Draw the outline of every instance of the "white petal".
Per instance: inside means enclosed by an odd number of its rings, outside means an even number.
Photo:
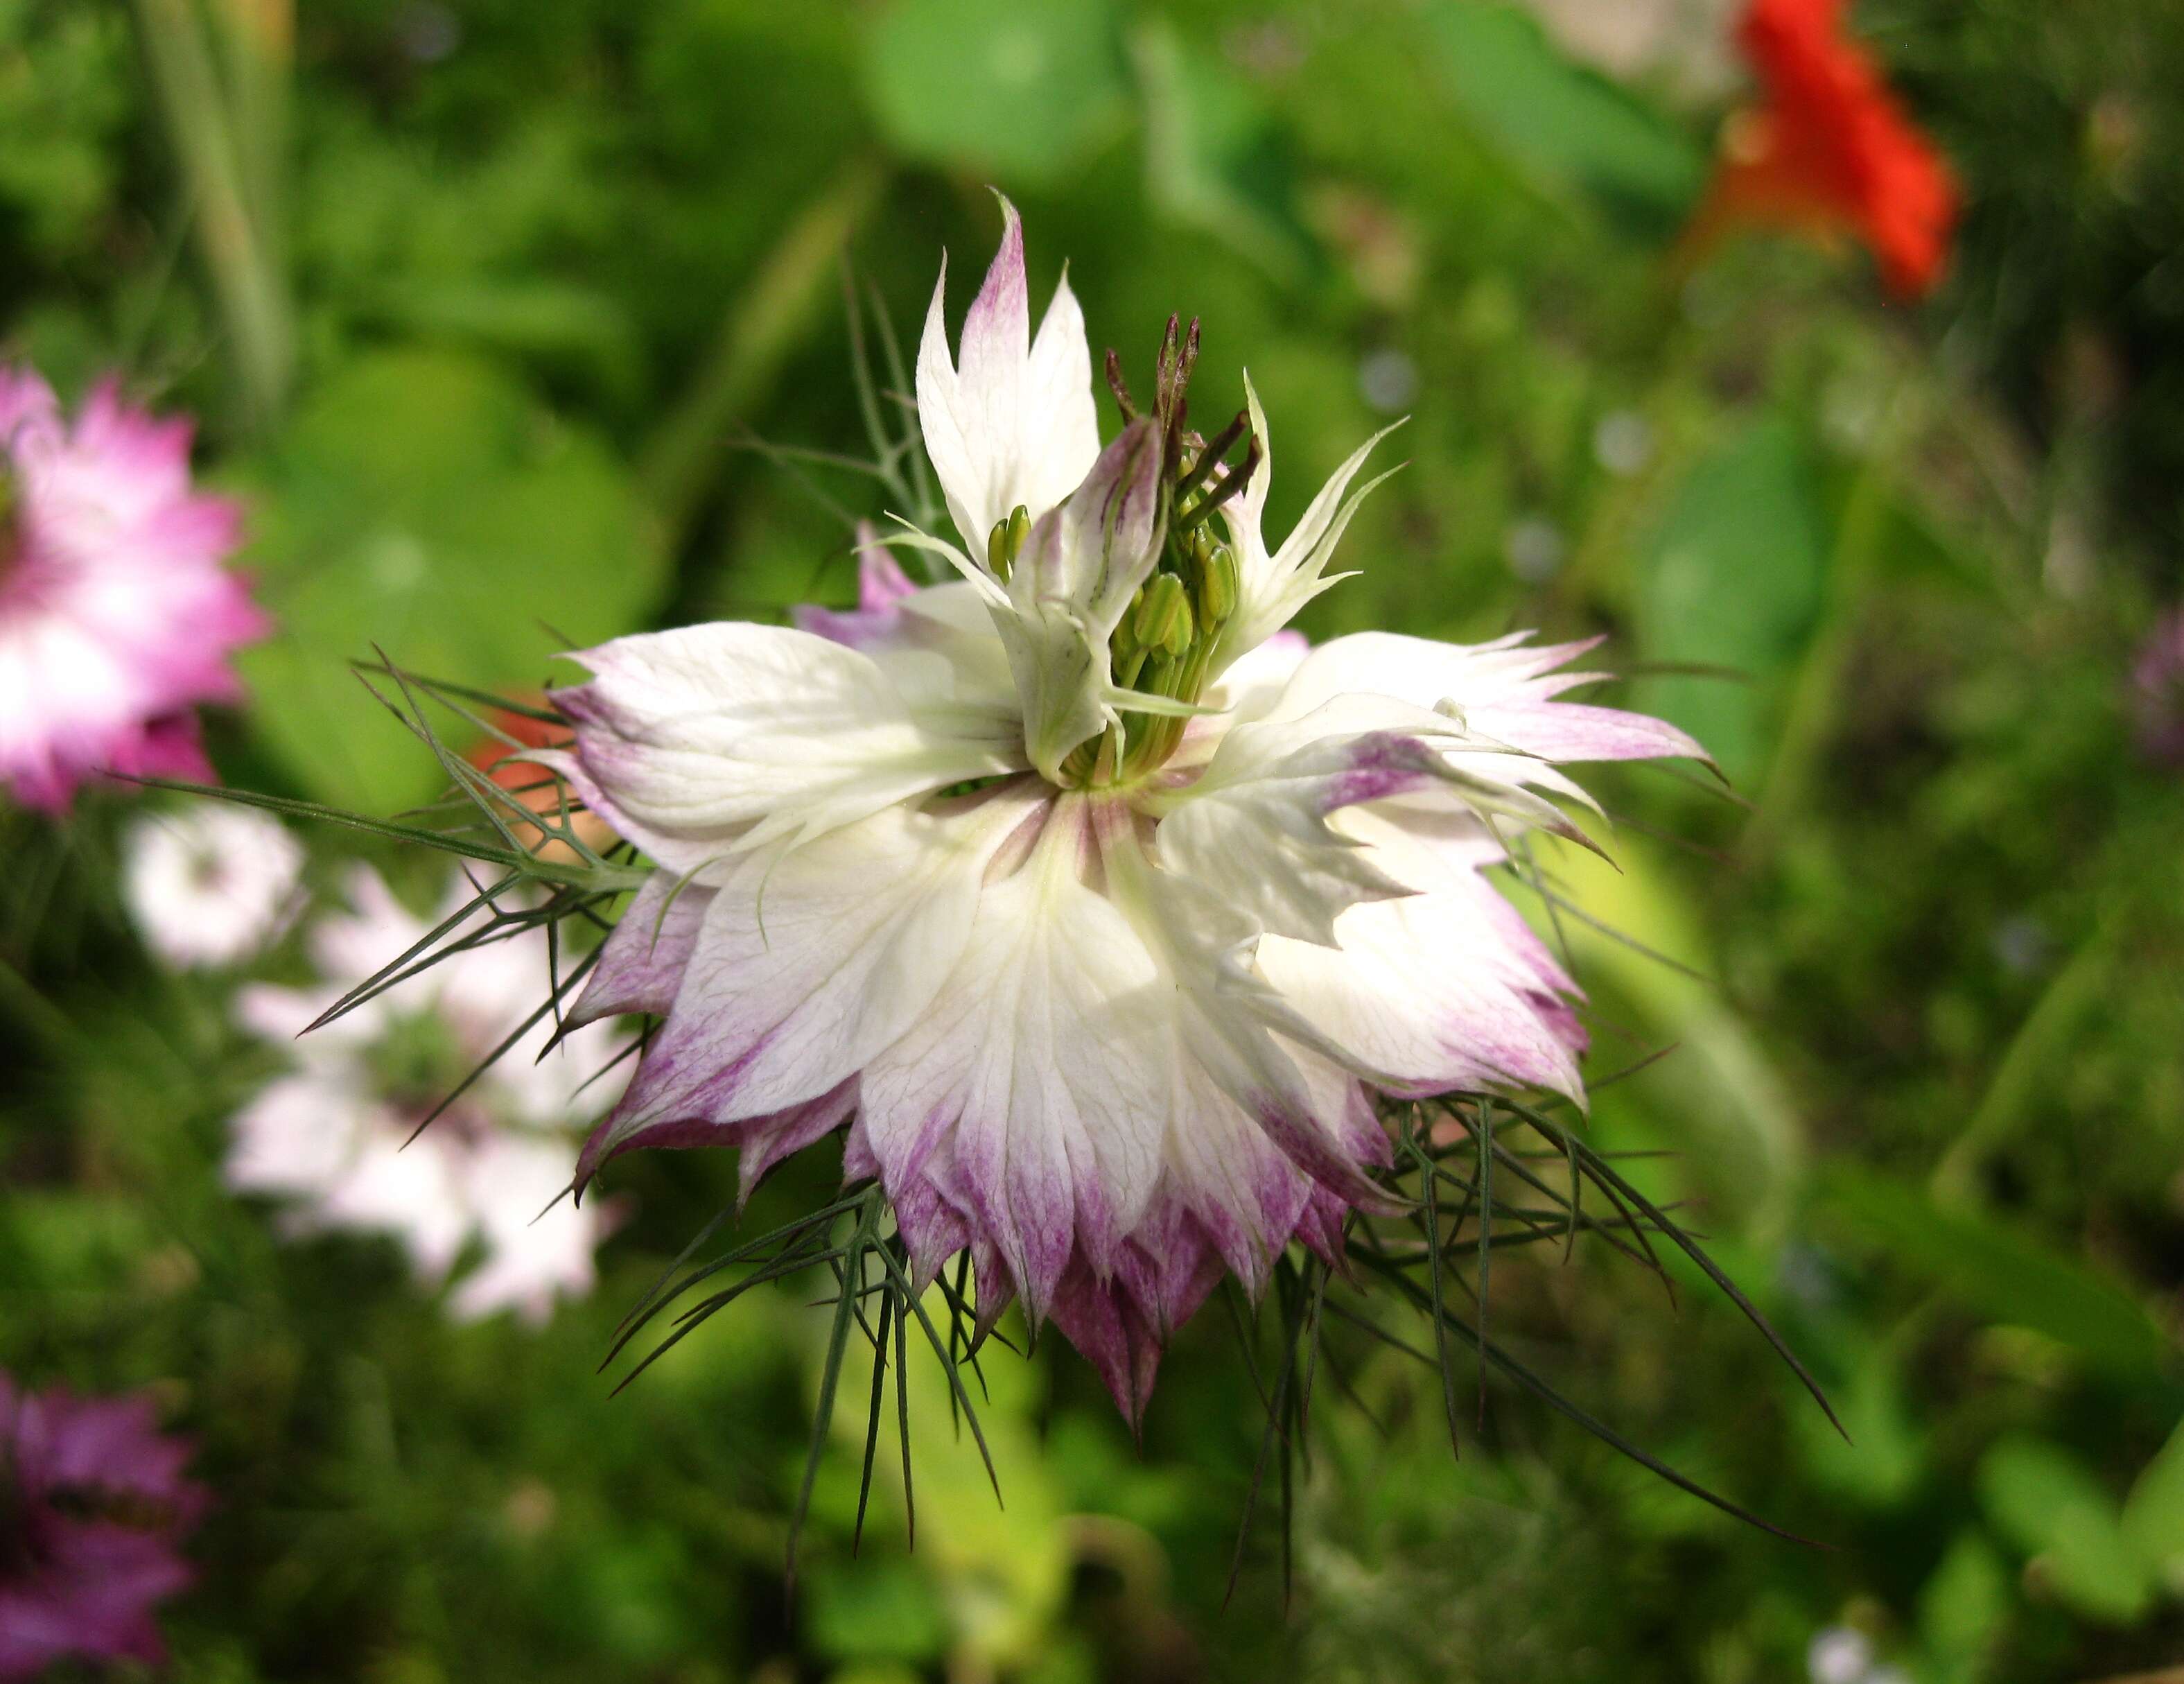
[[[1437,838],[1362,809],[1344,814],[1343,826],[1369,844],[1387,874],[1422,889],[1410,897],[1352,906],[1337,922],[1338,950],[1270,935],[1256,949],[1256,971],[1347,1065],[1386,1090],[1411,1095],[1508,1085],[1540,1085],[1577,1097],[1583,1094],[1574,1057],[1583,1042],[1564,1001],[1575,989],[1515,911],[1477,870],[1500,857],[1499,848],[1476,827],[1458,819]]]
[[[1031,339],[1021,224],[1013,207],[1005,198],[1003,241],[965,321],[960,371],[948,352],[944,317],[945,258],[929,309],[916,363],[917,401],[925,441],[958,530],[972,555],[982,555],[991,528],[1022,504],[1035,520],[1068,495],[1087,471],[1099,448],[1089,355],[1080,309],[1064,277],[1033,343]]]
[[[558,1297],[585,1295],[595,1283],[594,1250],[604,1233],[605,1221],[598,1202],[582,1207],[560,1196],[570,1183],[571,1153],[557,1142],[502,1135],[482,1142],[461,1165],[461,1185],[473,1224],[485,1244],[486,1257],[459,1282],[449,1301],[449,1311],[460,1320],[476,1319],[508,1308],[534,1322],[543,1321]]]
[[[1240,569],[1239,607],[1223,633],[1216,667],[1224,666],[1252,650],[1284,627],[1305,605],[1346,576],[1329,576],[1325,571],[1340,539],[1364,498],[1389,476],[1384,472],[1351,493],[1350,488],[1375,447],[1394,427],[1384,428],[1359,446],[1326,482],[1279,550],[1269,555],[1261,524],[1272,471],[1271,446],[1263,411],[1247,374],[1245,378],[1249,415],[1261,449],[1261,460],[1251,480],[1223,512]]]
[[[1286,1006],[1250,968],[1259,929],[1206,884],[1179,873],[1156,869],[1144,850],[1133,817],[1117,805],[1100,811],[1100,835],[1108,890],[1156,961],[1161,975],[1159,1023],[1174,1042],[1173,1058],[1191,1062],[1300,1169],[1351,1203],[1382,1207],[1384,1202],[1362,1172],[1347,1110],[1332,1111],[1272,1030],[1286,1025]],[[1195,1127],[1190,1118],[1178,1118],[1178,1128]],[[1195,1074],[1182,1091],[1196,1089]]]
[[[1016,762],[1007,743],[950,736],[921,721],[876,662],[862,654],[800,630],[721,622],[619,639],[577,656],[598,676],[589,683],[556,692],[555,702],[577,724],[573,751],[538,750],[533,757],[565,772],[590,806],[663,866],[688,873],[779,838],[809,839],[894,804],[965,779],[1008,771]]]
[[[1024,867],[982,894],[961,962],[911,1029],[866,1065],[862,1082],[863,1129],[892,1186],[918,1178],[944,1141],[980,1230],[994,1241],[1036,1321],[1080,1241],[1098,1268],[1109,1267],[1114,1246],[1142,1215],[1159,1169],[1163,1101],[1156,1066],[1145,1055],[1160,1030],[1162,1008],[1152,960],[1117,909],[1081,881],[1089,845],[1083,797],[1062,797]]]
[[[788,853],[744,858],[716,890],[696,935],[675,1001],[615,1117],[587,1148],[588,1162],[601,1162],[633,1136],[674,1123],[722,1124],[773,1114],[829,1093],[899,1036],[933,1000],[964,951],[988,860],[1038,806],[1036,797],[1000,791],[970,811],[936,816],[893,807]]]
[[[1596,640],[1563,645],[1529,645],[1524,633],[1478,646],[1456,645],[1393,633],[1368,633],[1338,638],[1314,650],[1295,673],[1275,711],[1275,717],[1297,718],[1340,695],[1362,692],[1396,698],[1423,708],[1448,710],[1474,736],[1555,761],[1685,756],[1706,760],[1704,749],[1676,728],[1642,715],[1552,700],[1561,692],[1605,675],[1552,672],[1592,647]]]
[[[1330,824],[1329,817],[1345,807],[1435,785],[1446,774],[1440,755],[1416,736],[1379,732],[1297,742],[1297,731],[1286,725],[1240,727],[1228,736],[1200,780],[1178,796],[1156,831],[1156,850],[1163,870],[1195,878],[1262,930],[1332,946],[1336,917],[1360,901],[1388,899],[1412,892],[1379,867],[1369,850]]]
[[[361,1095],[349,1084],[299,1074],[275,1080],[254,1096],[231,1122],[231,1147],[222,1170],[227,1185],[238,1191],[316,1196],[334,1185],[357,1152],[367,1120],[367,1107]]]

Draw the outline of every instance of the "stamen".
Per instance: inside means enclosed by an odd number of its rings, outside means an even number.
[[[989,569],[998,579],[1006,582],[1010,577],[1012,566],[1028,537],[1031,524],[1027,506],[1019,503],[1006,518],[995,523],[988,538],[987,555]]]
[[[1261,460],[1262,454],[1258,439],[1253,438],[1243,464],[1217,481],[1208,496],[1177,518],[1174,529],[1178,533],[1188,533],[1243,489]]]
[[[1178,505],[1203,482],[1250,427],[1249,412],[1240,410],[1228,427],[1210,443],[1200,443],[1193,466],[1175,487],[1174,499]]]
[[[1136,420],[1139,413],[1124,380],[1117,353],[1112,346],[1106,353],[1106,376],[1111,392],[1126,423]]]

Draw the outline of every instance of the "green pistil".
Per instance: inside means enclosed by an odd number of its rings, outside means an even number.
[[[1233,550],[1214,536],[1213,515],[1245,488],[1261,460],[1262,450],[1247,413],[1240,413],[1210,442],[1187,430],[1185,393],[1199,349],[1198,323],[1179,336],[1178,318],[1171,317],[1156,363],[1155,415],[1160,422],[1168,516],[1159,560],[1110,638],[1110,669],[1117,688],[1195,705],[1206,684],[1216,647],[1237,610],[1241,582]],[[1133,782],[1159,768],[1176,750],[1187,722],[1184,717],[1134,710],[1121,712],[1116,727],[1076,748],[1062,764],[1063,780],[1073,787],[1106,787]],[[1118,357],[1110,349],[1106,363],[1109,384],[1126,420],[1141,413],[1123,380]],[[999,526],[989,543],[989,558],[1004,537]]]

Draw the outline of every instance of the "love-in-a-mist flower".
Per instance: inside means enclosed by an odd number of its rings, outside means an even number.
[[[1583,799],[1558,762],[1698,753],[1667,724],[1556,699],[1589,676],[1557,671],[1587,645],[1533,646],[1521,635],[1471,648],[1376,633],[1311,648],[1285,624],[1325,588],[1371,443],[1346,461],[1279,547],[1262,530],[1271,458],[1258,399],[1209,442],[1189,431],[1184,399],[1198,339],[1168,330],[1150,410],[1140,414],[1111,370],[1127,421],[1101,446],[1082,317],[1065,281],[1033,334],[1020,227],[1012,211],[952,357],[937,286],[916,365],[918,418],[961,544],[902,527],[894,540],[943,557],[956,577],[920,588],[866,533],[855,612],[805,611],[795,628],[727,622],[623,638],[581,654],[592,680],[554,694],[576,744],[541,756],[657,867],[616,927],[576,1018],[655,1012],[665,1018],[621,1105],[586,1146],[579,1177],[633,1146],[741,1145],[745,1179],[844,1124],[848,1173],[879,1178],[919,1278],[967,1246],[985,1323],[1014,1296],[1095,1359],[1127,1414],[1141,1414],[1164,1342],[1228,1269],[1256,1292],[1293,1239],[1333,1255],[1349,1210],[1384,1202],[1373,1174],[1390,1155],[1374,1099],[1516,1085],[1580,1093],[1573,983],[1485,874],[1528,828],[1573,833],[1557,801]]]
[[[237,1017],[251,1031],[292,1049],[297,1067],[267,1086],[235,1118],[226,1178],[235,1190],[283,1196],[292,1230],[349,1230],[390,1235],[405,1248],[421,1279],[439,1282],[474,1244],[482,1254],[454,1285],[448,1308],[464,1319],[510,1308],[540,1321],[560,1296],[587,1293],[594,1281],[593,1252],[606,1228],[599,1211],[556,1200],[568,1189],[571,1129],[614,1102],[616,1074],[594,1080],[615,1059],[616,1039],[604,1025],[569,1034],[555,1045],[550,1013],[532,1023],[550,969],[547,937],[534,928],[465,947],[307,1034],[301,1033],[348,990],[410,949],[429,928],[398,902],[376,873],[359,866],[350,881],[351,911],[319,922],[307,937],[325,985],[302,990],[256,984],[237,995]],[[481,1062],[504,1044],[508,1050],[422,1130],[416,1130]],[[482,917],[454,930],[456,940],[484,927]],[[441,912],[451,916],[469,897],[456,896]]]
[[[187,1440],[161,1433],[150,1397],[81,1397],[63,1388],[31,1392],[0,1372],[0,1680],[31,1679],[63,1659],[160,1662],[165,1654],[153,1610],[195,1577],[179,1547],[206,1506],[204,1488],[182,1476],[193,1447]]]
[[[1953,173],[1894,97],[1876,63],[1845,31],[1845,0],[1752,0],[1737,27],[1738,47],[1761,81],[1763,97],[1758,105],[1734,114],[1724,129],[1722,157],[1688,237],[1697,247],[1739,223],[1763,224],[1830,237],[1847,234],[1869,247],[1891,292],[1915,299],[1933,289],[1946,266],[1960,199]]]
[[[239,695],[230,662],[236,648],[265,633],[269,624],[224,562],[238,544],[240,511],[231,500],[194,493],[189,474],[190,424],[183,420],[158,420],[123,403],[111,385],[96,390],[71,423],[42,378],[25,370],[0,370],[0,788],[25,806],[60,811],[81,783],[103,772],[209,778],[195,709]]]
[[[133,822],[125,838],[122,867],[123,898],[145,943],[168,964],[184,968],[228,965],[254,955],[286,926],[300,904],[297,889],[304,862],[303,848],[284,826],[266,814],[240,807],[206,805],[146,814]]]

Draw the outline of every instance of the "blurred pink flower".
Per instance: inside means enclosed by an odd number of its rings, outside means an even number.
[[[194,1575],[176,1547],[198,1520],[207,1498],[203,1487],[181,1477],[192,1448],[188,1441],[159,1432],[153,1403],[148,1397],[83,1398],[61,1388],[29,1394],[0,1372],[0,1680],[29,1679],[63,1656],[159,1663],[164,1650],[151,1612],[157,1603],[186,1587]]]
[[[512,1308],[533,1322],[545,1319],[558,1296],[588,1292],[594,1280],[593,1252],[610,1224],[600,1208],[555,1202],[570,1185],[575,1154],[568,1127],[612,1105],[621,1079],[591,1079],[613,1059],[616,1037],[604,1026],[569,1034],[554,1045],[551,1015],[532,1024],[421,1135],[417,1126],[471,1069],[522,1026],[548,995],[549,965],[546,935],[536,928],[467,948],[297,1040],[303,1029],[352,987],[410,948],[429,928],[398,902],[374,872],[359,866],[350,883],[351,912],[320,921],[308,939],[326,985],[304,990],[259,984],[242,990],[236,1010],[244,1028],[294,1050],[296,1068],[270,1083],[236,1117],[226,1174],[232,1188],[287,1198],[291,1231],[358,1230],[394,1237],[425,1280],[444,1279],[475,1241],[483,1257],[456,1285],[449,1308],[465,1320]],[[483,928],[481,920],[459,928],[465,937]]]
[[[94,391],[73,423],[64,419],[52,390],[33,371],[0,369],[0,783],[21,804],[48,811],[64,811],[79,784],[101,772],[209,778],[193,711],[200,703],[235,700],[240,692],[229,664],[233,650],[269,629],[239,578],[221,566],[239,541],[240,512],[231,500],[194,493],[189,477],[190,423],[154,418],[123,403],[110,383]]]
[[[2184,609],[2164,614],[2145,641],[2132,670],[2132,688],[2137,740],[2142,753],[2149,759],[2169,767],[2184,767]]]

